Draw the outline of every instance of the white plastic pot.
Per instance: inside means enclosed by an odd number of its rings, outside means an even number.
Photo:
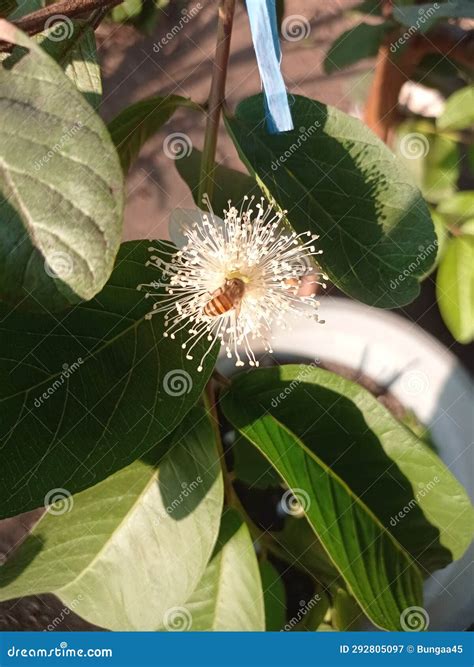
[[[407,408],[411,409],[422,423],[428,426],[441,458],[467,490],[472,500],[474,493],[473,461],[471,445],[473,434],[473,388],[469,376],[454,355],[430,335],[414,324],[391,312],[369,307],[343,298],[321,297],[320,315],[327,322],[323,325],[297,320],[292,331],[275,331],[274,353],[338,363],[361,371],[381,385],[390,383],[390,391]],[[424,607],[429,613],[429,630],[463,630],[474,622],[474,601],[469,593],[472,589],[472,572],[469,567],[474,555],[474,543],[463,558],[436,572],[426,581]],[[222,357],[218,366],[222,373],[234,373],[233,362]]]

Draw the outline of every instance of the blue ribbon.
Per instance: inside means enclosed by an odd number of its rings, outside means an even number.
[[[252,38],[265,97],[265,107],[268,131],[272,134],[291,130],[294,128],[285,85],[280,68],[281,52],[278,31],[275,0],[246,0],[247,8],[251,30]]]

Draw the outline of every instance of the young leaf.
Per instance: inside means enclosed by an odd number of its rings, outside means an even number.
[[[437,203],[452,195],[455,191],[460,172],[460,154],[459,147],[454,140],[437,133],[433,124],[425,121],[407,121],[397,128],[397,143],[395,149],[395,153],[405,168],[407,173],[410,173],[428,201]]]
[[[457,91],[450,96],[446,102],[445,108],[442,114],[437,121],[437,125],[440,130],[454,130],[465,129],[474,127],[474,84],[463,88]]]
[[[213,208],[217,215],[222,217],[223,211],[228,209],[229,199],[235,207],[239,207],[245,196],[252,196],[261,197],[261,192],[254,180],[248,174],[217,164],[213,174],[214,189],[213,200]],[[202,152],[194,148],[189,156],[184,156],[180,159],[175,161],[176,168],[181,177],[187,184],[191,190],[195,202],[200,208],[203,203],[198,201],[198,194],[200,179],[200,168]]]
[[[457,192],[450,197],[442,201],[437,208],[437,212],[451,224],[456,226],[460,226],[464,223],[474,218],[474,191],[464,191],[460,192]]]
[[[141,148],[145,142],[165,124],[179,107],[184,107],[200,112],[201,107],[189,99],[175,95],[165,97],[155,97],[143,100],[131,105],[120,112],[110,123],[108,127],[112,140],[116,146],[124,173],[127,173],[131,165],[137,157]]]
[[[390,23],[368,24],[363,22],[345,32],[336,39],[332,44],[324,60],[324,69],[327,74],[337,71],[355,63],[364,58],[374,57],[377,53],[387,30],[391,28]]]
[[[181,333],[173,340],[163,337],[163,316],[157,315],[150,320],[145,317],[153,305],[136,285],[162,279],[157,268],[146,267],[149,242],[130,242],[122,245],[111,279],[96,299],[58,316],[47,314],[30,317],[4,307],[0,308],[0,345],[3,352],[0,364],[3,380],[0,391],[0,438],[3,462],[0,471],[0,496],[1,516],[10,516],[43,505],[45,496],[50,489],[62,487],[74,493],[93,485],[142,456],[176,427],[200,396],[211,371],[217,351],[207,357],[203,373],[196,372],[197,362],[185,360]]]
[[[113,8],[111,13],[112,19],[117,22],[124,22],[130,20],[139,16],[143,8],[143,0],[125,0],[121,4]]]
[[[72,81],[77,89],[81,92],[92,107],[96,110],[100,105],[102,93],[102,84],[100,70],[97,55],[95,33],[84,21],[69,21],[57,28],[56,25],[34,37],[43,49],[62,67],[65,73]],[[60,28],[64,33],[64,39],[57,40],[57,32]]]
[[[262,587],[258,565],[253,544],[247,527],[235,510],[225,508],[222,518],[221,528],[215,551],[201,580],[185,606],[192,622],[187,629],[195,631],[261,631],[265,629],[265,616]]]
[[[444,321],[452,334],[459,342],[467,344],[474,339],[474,236],[464,235],[450,239],[443,258],[438,269],[436,288],[438,305]]]
[[[303,441],[306,448],[342,479],[356,497],[360,499],[423,568],[431,572],[462,556],[471,541],[473,510],[466,491],[435,453],[395,419],[385,407],[363,387],[336,374],[312,366],[289,365],[255,371],[238,377],[231,392],[246,404],[264,407],[282,424]],[[274,398],[283,395],[286,400],[278,402]]]
[[[36,309],[57,310],[85,299],[91,299],[104,285],[111,272],[120,241],[122,227],[123,179],[116,153],[105,126],[54,60],[32,40],[6,22],[0,19],[0,38],[24,47],[0,62],[0,123],[2,138],[0,152],[0,291],[2,298]]]
[[[293,433],[253,400],[249,401],[240,375],[225,396],[222,405],[227,418],[270,460],[291,489],[305,492],[305,513],[313,529],[345,579],[363,610],[376,625],[387,630],[400,630],[400,614],[408,607],[422,605],[422,589],[420,573],[407,554],[359,497],[355,495],[337,474],[329,468]]]
[[[199,582],[213,549],[218,534],[223,497],[223,486],[213,429],[202,407],[195,407],[188,415],[173,436],[169,451],[163,459],[160,447],[152,449],[142,461],[137,460],[92,488],[70,497],[63,496],[63,504],[52,505],[15,553],[0,570],[0,595],[2,600],[34,594],[53,593],[65,604],[91,623],[113,630],[155,630],[158,619],[166,619],[169,609],[183,604]]]
[[[353,631],[358,629],[364,617],[359,606],[352,596],[344,588],[340,588],[335,592],[333,602],[334,608],[332,618],[333,625],[340,631]]]
[[[359,121],[334,108],[300,96],[294,96],[291,109],[296,130],[269,136],[265,130],[263,98],[259,95],[245,100],[237,108],[235,117],[226,117],[227,126],[243,160],[255,174],[260,186],[283,208],[288,209],[287,219],[298,232],[310,231],[321,234],[318,245],[324,251],[319,261],[334,283],[346,293],[362,301],[382,307],[393,307],[409,303],[419,293],[419,278],[427,272],[436,257],[425,254],[420,258],[420,246],[427,247],[435,242],[435,232],[427,207],[406,170],[402,170],[387,147]],[[415,266],[403,282],[398,279],[410,265]]]
[[[285,626],[286,615],[286,595],[283,583],[279,573],[275,567],[267,559],[259,564],[263,593],[265,609],[265,630],[274,632],[279,631]]]

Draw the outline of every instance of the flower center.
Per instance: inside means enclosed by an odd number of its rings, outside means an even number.
[[[235,270],[230,272],[226,275],[226,280],[238,279],[242,281],[245,285],[250,283],[250,278],[239,270]]]

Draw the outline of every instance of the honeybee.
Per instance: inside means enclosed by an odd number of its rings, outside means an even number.
[[[240,303],[245,292],[245,285],[244,281],[238,278],[230,278],[225,280],[224,286],[218,289],[211,295],[211,299],[206,303],[203,310],[204,314],[210,317],[217,317],[235,308],[238,314]]]

